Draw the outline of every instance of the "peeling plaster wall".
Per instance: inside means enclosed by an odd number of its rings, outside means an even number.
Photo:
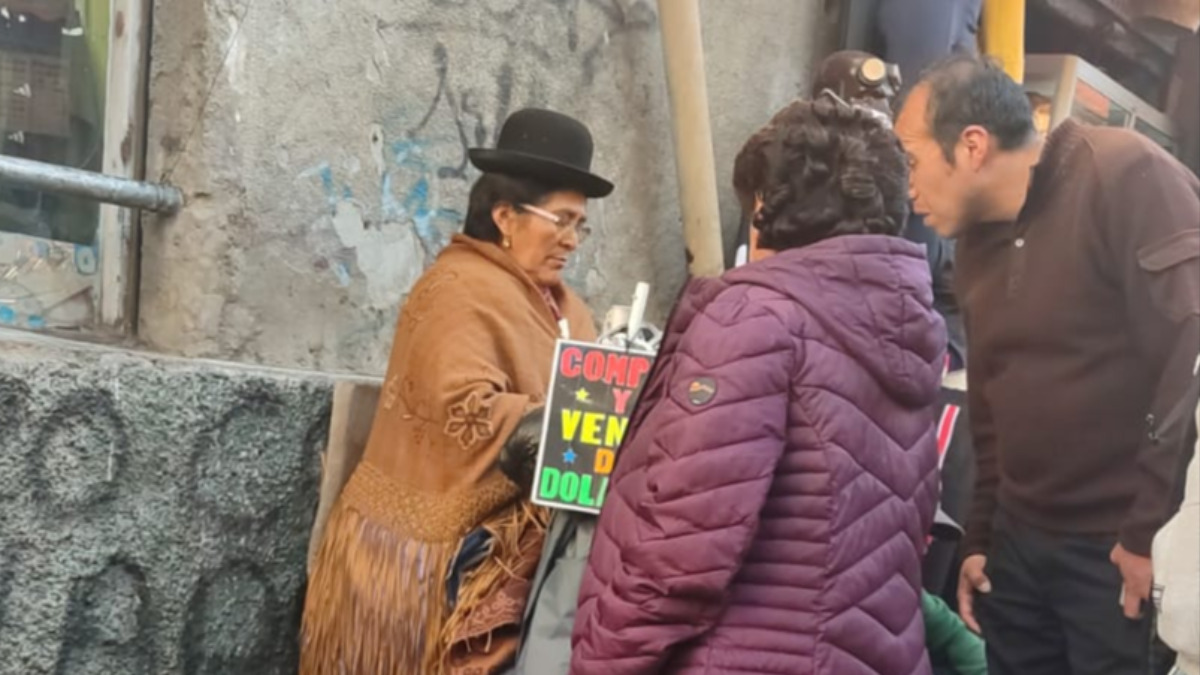
[[[295,367],[377,374],[383,370],[398,309],[411,285],[460,224],[474,171],[466,162],[465,148],[491,144],[506,114],[523,106],[549,106],[587,121],[597,140],[596,168],[619,184],[614,197],[591,205],[597,235],[583,246],[567,276],[598,313],[615,302],[626,302],[638,279],[653,283],[650,317],[662,319],[685,274],[667,96],[655,4],[648,0],[175,0],[156,0],[151,63],[148,176],[177,183],[187,194],[188,206],[172,220],[144,220],[139,332],[148,346],[171,353]],[[737,228],[737,205],[727,185],[733,158],[747,136],[807,84],[811,66],[832,46],[834,21],[821,0],[703,0],[702,7],[709,90],[727,241]]]

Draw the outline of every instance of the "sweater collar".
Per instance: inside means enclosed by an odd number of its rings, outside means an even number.
[[[1068,119],[1063,122],[1047,136],[1040,159],[1031,172],[1030,187],[1022,212],[1027,213],[1038,207],[1070,171],[1073,165],[1077,148],[1084,140],[1081,125],[1072,119]]]

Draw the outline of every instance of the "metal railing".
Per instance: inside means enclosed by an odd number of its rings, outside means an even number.
[[[53,193],[90,199],[100,202],[149,211],[169,214],[178,211],[184,202],[182,192],[173,186],[133,180],[16,157],[0,155],[0,183]]]

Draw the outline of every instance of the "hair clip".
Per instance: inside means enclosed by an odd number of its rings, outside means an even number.
[[[892,129],[892,120],[890,116],[883,112],[866,105],[855,103],[849,103],[831,89],[826,88],[821,91],[819,96],[828,96],[836,103],[856,110],[860,110],[879,121],[888,129]]]

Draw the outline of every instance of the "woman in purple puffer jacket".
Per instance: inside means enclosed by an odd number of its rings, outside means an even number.
[[[669,321],[657,364],[630,425],[600,520],[582,586],[573,639],[572,675],[728,674],[785,675],[928,675],[920,601],[920,563],[937,496],[934,413],[946,341],[943,323],[933,309],[929,272],[922,248],[899,237],[907,212],[907,160],[887,125],[866,111],[824,98],[790,105],[750,139],[736,161],[734,183],[741,198],[755,209],[758,260],[716,279],[691,281]]]

